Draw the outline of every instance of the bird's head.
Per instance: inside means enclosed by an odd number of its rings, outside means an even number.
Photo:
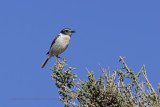
[[[71,33],[75,33],[76,32],[68,28],[64,28],[60,33],[62,33],[62,34],[71,36],[73,34]]]

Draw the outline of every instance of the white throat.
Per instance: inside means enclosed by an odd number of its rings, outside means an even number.
[[[61,33],[59,34],[61,37],[65,36],[69,36],[69,37],[71,36],[67,35]]]

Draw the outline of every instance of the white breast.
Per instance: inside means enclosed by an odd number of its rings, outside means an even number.
[[[60,33],[60,35],[56,40],[53,46],[50,51],[50,54],[57,56],[58,55],[65,51],[65,50],[68,46],[70,41],[70,36],[66,35]]]

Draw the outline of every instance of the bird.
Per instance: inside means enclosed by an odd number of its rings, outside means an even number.
[[[47,57],[41,66],[41,68],[45,68],[44,67],[50,58],[53,57],[62,58],[58,56],[60,54],[64,52],[67,48],[70,42],[70,40],[72,33],[75,33],[75,31],[70,29],[71,28],[63,28],[65,29],[61,30],[60,34],[56,36],[51,44],[49,51],[45,54],[49,55]]]

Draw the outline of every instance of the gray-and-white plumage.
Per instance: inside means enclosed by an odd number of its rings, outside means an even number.
[[[55,56],[59,58],[58,55],[65,51],[68,46],[70,42],[70,38],[73,32],[74,33],[76,32],[68,28],[66,28],[62,30],[59,35],[56,36],[52,43],[50,47],[50,49],[47,53],[48,56],[45,60],[41,66],[41,68],[43,68],[51,57]]]

